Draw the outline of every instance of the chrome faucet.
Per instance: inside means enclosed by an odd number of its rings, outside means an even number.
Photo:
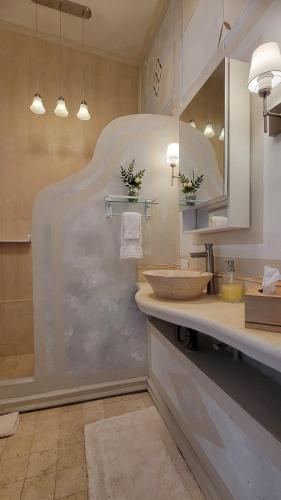
[[[190,255],[191,258],[205,258],[206,260],[206,271],[212,273],[213,273],[213,275],[207,286],[207,294],[215,294],[216,292],[215,287],[214,266],[213,244],[211,243],[206,243],[205,246],[205,251],[201,252],[191,252]]]

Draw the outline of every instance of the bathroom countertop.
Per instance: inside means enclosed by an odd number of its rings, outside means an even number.
[[[249,356],[264,364],[281,372],[281,334],[272,332],[248,329],[244,325],[244,303],[228,303],[221,301],[218,296],[212,296],[204,295],[199,299],[188,301],[171,301],[157,298],[154,294],[150,286],[146,283],[138,283],[139,290],[136,295],[136,302],[141,311],[148,315],[179,325],[192,328],[209,335],[239,350]]]

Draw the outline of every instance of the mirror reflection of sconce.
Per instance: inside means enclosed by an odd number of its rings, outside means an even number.
[[[215,134],[212,124],[209,122],[208,122],[205,127],[204,131],[204,135],[208,138],[211,138],[215,136]]]
[[[173,182],[175,178],[179,179],[179,176],[175,175],[174,170],[174,169],[179,163],[179,144],[177,143],[170,143],[168,146],[166,156],[166,160],[172,169],[171,181],[171,185],[173,186]]]
[[[263,98],[264,133],[267,133],[268,129],[268,117],[281,118],[281,113],[276,111],[281,111],[280,104],[274,107],[272,110],[268,111],[267,106],[267,98],[270,94],[272,89],[281,83],[281,56],[279,46],[276,42],[267,42],[256,48],[252,55],[249,77],[248,86],[249,91],[258,95]],[[277,129],[272,135],[275,135],[281,131],[281,121]]]
[[[224,127],[223,127],[220,134],[219,139],[219,140],[223,142],[224,141],[225,135]]]

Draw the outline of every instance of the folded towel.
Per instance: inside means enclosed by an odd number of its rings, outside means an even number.
[[[122,215],[122,221],[124,229],[124,238],[125,240],[132,239],[139,239],[141,234],[141,217],[139,213],[133,212],[124,212]]]
[[[120,258],[143,258],[143,253],[141,245],[142,241],[141,214],[134,212],[124,212],[122,215],[121,238]]]
[[[219,228],[226,227],[228,223],[228,221],[227,217],[223,216],[211,216],[209,219],[209,227],[214,229]]]
[[[13,435],[16,431],[19,423],[19,412],[13,412],[8,414],[2,415],[0,417],[0,437],[5,437]]]

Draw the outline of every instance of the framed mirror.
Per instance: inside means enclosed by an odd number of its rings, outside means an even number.
[[[183,213],[183,226],[186,231],[195,231],[224,230],[245,227],[249,227],[249,217],[250,201],[249,197],[250,183],[250,100],[247,88],[248,64],[243,62],[232,59],[226,58],[216,67],[214,71],[180,115],[179,144],[179,199],[180,209]],[[242,180],[244,189],[238,187]]]
[[[225,153],[225,79],[226,63],[224,59],[189,104],[181,115],[180,120],[180,172],[185,178],[194,180],[203,175],[203,180],[199,189],[195,192],[197,202],[207,202],[218,198],[218,197],[227,195],[227,156]],[[185,193],[182,193],[183,183],[180,183],[180,199],[185,198]]]

